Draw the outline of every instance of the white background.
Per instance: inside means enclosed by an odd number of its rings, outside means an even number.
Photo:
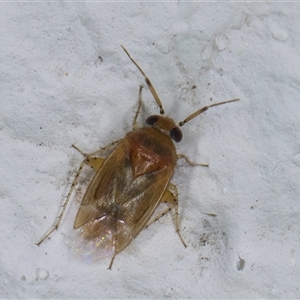
[[[295,3],[128,3],[0,3],[0,34],[1,38],[0,123],[1,162],[0,189],[1,202],[0,217],[0,298],[258,298],[297,298],[300,294],[300,233],[299,224],[300,202],[300,123],[299,104],[300,72],[300,5]],[[107,270],[109,260],[89,265],[75,257],[72,246],[73,232],[72,227],[79,200],[72,202],[58,231],[38,248],[35,244],[53,223],[82,158],[70,145],[75,144],[84,151],[91,152],[123,136],[130,130],[138,95],[138,86],[145,81],[119,45],[124,45],[151,79],[164,105],[165,110],[177,123],[199,108],[210,103],[240,97],[241,101],[213,108],[183,127],[184,139],[177,146],[178,152],[187,154],[193,161],[210,163],[210,168],[191,168],[180,160],[173,180],[179,191],[180,224],[183,236],[189,246],[185,249],[176,235],[171,213],[139,235],[115,260],[112,271]],[[159,112],[147,87],[144,91],[143,117]],[[215,213],[216,218],[203,213]]]

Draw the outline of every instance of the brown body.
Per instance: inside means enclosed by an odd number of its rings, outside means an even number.
[[[198,110],[176,125],[173,119],[164,116],[164,110],[161,102],[151,82],[144,72],[132,58],[126,49],[122,46],[125,52],[143,75],[148,86],[160,110],[160,115],[154,115],[147,117],[146,124],[152,127],[138,128],[137,119],[141,109],[141,97],[142,85],[140,89],[138,107],[133,123],[133,131],[129,132],[125,137],[116,143],[116,147],[106,158],[102,158],[103,151],[115,145],[114,143],[91,154],[86,154],[73,145],[85,158],[81,164],[58,217],[52,229],[47,232],[36,245],[39,245],[58,228],[82,169],[84,165],[88,165],[94,169],[96,173],[87,189],[83,198],[74,223],[74,229],[79,229],[83,243],[78,246],[76,250],[83,251],[86,256],[101,252],[108,252],[103,257],[112,256],[109,268],[111,268],[115,256],[120,252],[146,227],[174,208],[176,230],[184,246],[186,245],[180,233],[178,218],[178,202],[177,187],[170,182],[178,159],[183,157],[190,166],[202,165],[207,167],[207,164],[194,164],[185,155],[176,153],[173,141],[180,142],[182,138],[182,132],[179,128],[211,107],[239,100],[235,99],[212,104]],[[161,201],[168,205],[167,209],[150,221],[156,208]]]
[[[99,227],[103,227],[110,228],[113,238],[113,242],[115,249],[115,254],[121,252],[139,233],[146,225],[162,197],[166,189],[174,170],[177,160],[176,150],[173,143],[169,137],[162,132],[154,128],[142,128],[129,132],[124,139],[120,140],[116,148],[105,161],[91,182],[84,196],[75,220],[74,229],[86,225],[85,234],[91,238],[96,237],[99,232]],[[94,225],[96,220],[100,220],[101,224]]]

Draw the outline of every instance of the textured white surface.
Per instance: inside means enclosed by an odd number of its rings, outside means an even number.
[[[300,72],[299,48],[300,4],[266,3],[88,3],[1,3],[0,34],[1,38],[0,125],[1,152],[0,187],[1,202],[0,259],[0,298],[268,298],[298,298],[300,277],[299,265],[300,161],[300,127],[299,104]],[[180,194],[180,216],[182,233],[189,246],[185,250],[174,230],[170,214],[140,234],[132,244],[116,257],[112,272],[107,270],[108,260],[92,266],[76,259],[72,247],[72,225],[78,204],[73,200],[58,231],[39,248],[34,244],[52,224],[82,158],[69,146],[73,143],[85,151],[90,152],[123,136],[130,129],[138,94],[138,85],[145,81],[119,45],[124,44],[152,81],[163,102],[167,113],[178,122],[198,108],[209,103],[240,96],[240,102],[213,108],[184,127],[184,138],[177,148],[195,161],[208,162],[211,168],[191,168],[181,161],[172,182],[177,184]],[[148,89],[144,91],[144,116],[159,112]],[[216,213],[216,218],[202,213]]]

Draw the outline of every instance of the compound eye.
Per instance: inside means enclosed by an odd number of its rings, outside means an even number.
[[[146,124],[148,125],[151,125],[152,126],[156,124],[160,117],[159,115],[153,115],[149,116],[146,120]]]
[[[180,142],[182,139],[182,134],[181,130],[177,127],[174,127],[170,132],[170,137],[176,142]]]

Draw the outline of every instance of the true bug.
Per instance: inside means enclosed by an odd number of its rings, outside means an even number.
[[[127,50],[121,46],[128,56],[142,74],[160,110],[160,115],[152,115],[147,118],[146,123],[149,127],[138,128],[137,119],[140,112],[142,102],[141,97],[142,88],[140,86],[138,106],[133,122],[133,130],[127,133],[124,138],[110,145],[90,154],[86,154],[73,145],[85,158],[81,164],[54,226],[36,245],[40,245],[53,231],[57,230],[82,169],[85,164],[93,168],[96,172],[84,195],[74,223],[74,229],[81,228],[81,234],[86,243],[100,251],[110,248],[112,257],[109,267],[111,269],[115,256],[123,250],[142,230],[167,212],[175,208],[175,218],[176,230],[184,246],[186,245],[180,233],[178,219],[178,206],[177,187],[170,182],[178,159],[183,158],[191,166],[199,165],[208,166],[203,164],[194,164],[184,154],[177,154],[173,141],[180,142],[182,138],[180,127],[211,107],[240,100],[234,99],[209,105],[198,110],[176,125],[173,119],[164,116],[164,110],[161,102],[151,82],[144,72],[131,56]],[[168,208],[151,222],[150,219],[160,202],[167,203]],[[102,158],[101,154],[109,149],[110,153],[106,158]]]

